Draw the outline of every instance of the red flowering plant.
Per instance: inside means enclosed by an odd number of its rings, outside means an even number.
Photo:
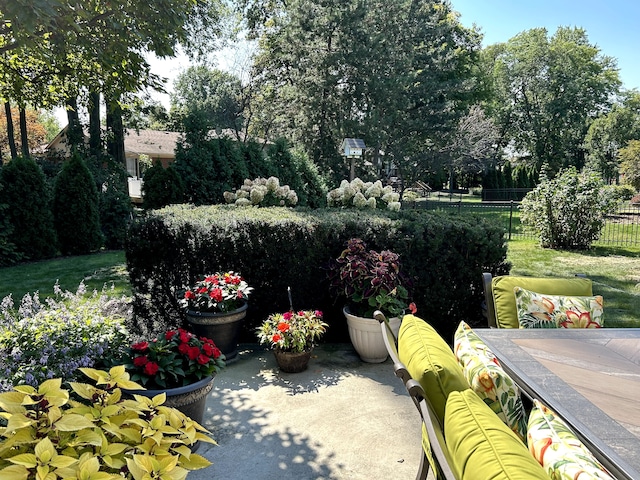
[[[229,272],[209,274],[205,275],[192,286],[187,287],[184,291],[183,297],[180,301],[181,305],[186,309],[204,312],[228,312],[240,308],[248,298],[253,289],[247,283],[241,275],[230,270]]]
[[[199,337],[183,329],[169,330],[162,336],[151,341],[142,341],[135,343],[129,348],[128,357],[124,362],[132,381],[138,382],[148,389],[156,389],[173,388],[188,385],[215,374],[225,366],[225,357],[210,338]]]
[[[328,326],[323,320],[323,313],[315,309],[315,311],[291,311],[284,313],[276,313],[269,316],[257,329],[257,335],[261,344],[266,344],[273,348],[285,351],[299,353],[304,351],[308,351],[313,347],[315,342],[326,330]]]

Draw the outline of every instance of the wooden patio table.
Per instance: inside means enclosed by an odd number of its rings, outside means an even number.
[[[506,371],[530,397],[538,399],[560,415],[615,478],[639,480],[640,476],[640,329],[601,328],[597,329],[473,329],[492,350]]]

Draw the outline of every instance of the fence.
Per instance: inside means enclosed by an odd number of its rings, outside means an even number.
[[[476,202],[476,203],[457,201],[452,196],[451,201],[431,201],[407,202],[402,205],[404,209],[419,209],[448,211],[456,213],[471,213],[499,219],[503,222],[509,240],[521,238],[536,239],[536,234],[522,225],[520,221],[520,203],[515,201],[505,202]],[[620,246],[640,246],[640,206],[627,206],[620,209],[614,214],[607,216],[606,224],[599,239],[593,244],[597,245]]]

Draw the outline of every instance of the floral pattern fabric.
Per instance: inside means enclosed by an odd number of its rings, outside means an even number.
[[[518,287],[514,287],[519,324],[521,328],[599,328],[603,326],[603,296],[562,296],[541,294]]]
[[[456,330],[454,338],[454,352],[463,369],[464,374],[472,389],[498,416],[502,421],[524,441],[526,437],[526,417],[519,390],[512,380],[504,371],[495,355],[465,322],[461,322]]]
[[[527,444],[534,458],[540,463],[551,478],[557,480],[572,480],[585,478],[601,480],[613,480],[610,475],[575,435],[571,429],[550,409],[537,400],[534,400],[534,406],[530,414],[528,423]]]

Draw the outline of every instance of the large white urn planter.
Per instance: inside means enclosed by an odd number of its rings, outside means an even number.
[[[349,333],[351,341],[355,349],[363,361],[370,363],[379,363],[383,362],[387,359],[388,355],[384,342],[379,321],[372,318],[359,317],[350,313],[348,307],[344,306],[343,312],[347,320]],[[397,338],[402,319],[395,317],[389,319],[390,326],[394,334]]]

